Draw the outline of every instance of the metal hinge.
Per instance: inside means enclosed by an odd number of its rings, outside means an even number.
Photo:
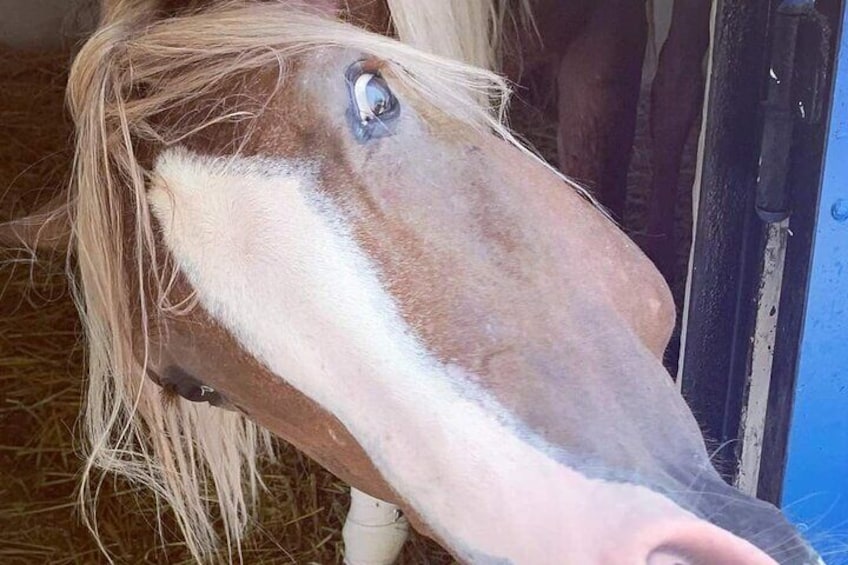
[[[756,192],[756,208],[758,216],[766,223],[776,223],[786,220],[791,214],[792,205],[788,177],[794,129],[800,123],[815,124],[821,120],[826,93],[829,55],[832,43],[832,33],[826,18],[815,9],[815,0],[783,0],[777,8],[772,29],[772,43],[769,62],[767,95],[763,105],[763,124]]]

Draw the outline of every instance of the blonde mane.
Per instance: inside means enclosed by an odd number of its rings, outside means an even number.
[[[85,329],[88,348],[88,389],[84,418],[89,453],[80,491],[83,515],[94,535],[98,535],[94,503],[103,475],[93,475],[94,467],[117,473],[153,490],[174,513],[191,552],[199,562],[218,551],[219,544],[213,524],[215,515],[223,522],[229,558],[241,554],[241,540],[261,483],[257,469],[258,457],[273,454],[270,436],[239,414],[181,400],[165,405],[157,387],[145,377],[151,331],[166,315],[178,315],[192,304],[172,304],[168,296],[175,272],[157,252],[145,194],[146,172],[136,152],[139,143],[165,148],[211,124],[229,120],[256,120],[262,111],[197,117],[197,123],[163,127],[155,116],[212,92],[227,77],[259,70],[278,70],[281,83],[285,78],[286,59],[328,46],[352,48],[386,60],[388,77],[443,114],[516,143],[501,120],[509,91],[504,80],[491,72],[332,20],[287,3],[255,3],[231,2],[178,17],[157,20],[152,0],[128,0],[110,4],[98,29],[77,55],[69,78],[68,101],[76,127],[76,150],[70,198],[73,222],[72,244],[78,259],[76,297]],[[417,0],[391,0],[392,8],[405,16],[396,24],[403,38],[407,28],[419,38],[426,36],[411,24],[417,9],[434,3]],[[486,49],[476,44],[470,50],[476,63]],[[468,19],[482,19],[481,12],[468,8]],[[465,2],[446,2],[453,9]],[[490,18],[483,36],[490,37]]]
[[[446,0],[432,1],[386,0],[390,8],[393,24],[401,41],[428,52],[463,61],[475,66],[497,71],[502,67],[503,29],[511,23],[518,29],[535,29],[529,0]]]

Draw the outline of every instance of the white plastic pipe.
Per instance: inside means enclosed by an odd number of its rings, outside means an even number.
[[[408,536],[409,525],[407,520],[397,506],[378,499],[351,487],[351,506],[342,531],[345,548],[345,565],[392,565],[397,559]]]

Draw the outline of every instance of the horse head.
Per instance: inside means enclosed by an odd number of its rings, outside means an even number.
[[[87,428],[93,440],[90,462],[143,480],[169,499],[198,555],[212,542],[211,526],[198,492],[206,475],[213,480],[228,530],[237,538],[250,506],[241,481],[255,481],[255,459],[270,432],[288,440],[352,485],[401,505],[417,524],[466,562],[687,564],[702,563],[815,563],[818,558],[776,508],[731,489],[714,470],[696,421],[659,361],[674,324],[674,307],[664,281],[643,254],[588,198],[517,143],[486,104],[505,100],[505,85],[497,76],[343,23],[329,13],[278,2],[227,4],[169,18],[139,2],[113,13],[81,50],[70,76],[69,101],[77,126],[77,153],[72,197],[73,247],[79,263],[80,298],[91,356]]]

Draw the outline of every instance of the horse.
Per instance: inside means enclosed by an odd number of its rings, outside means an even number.
[[[446,25],[421,26],[411,44],[355,26],[356,15],[337,2],[200,2],[184,10],[155,0],[124,0],[106,4],[100,24],[73,61],[67,100],[76,127],[74,173],[65,203],[3,227],[6,240],[34,236],[69,249],[75,259],[75,294],[85,329],[89,374],[84,427],[90,443],[80,498],[95,535],[99,534],[90,503],[98,488],[95,466],[149,486],[172,508],[194,557],[206,560],[219,544],[210,516],[210,492],[217,504],[230,554],[237,554],[259,482],[255,461],[270,450],[270,434],[284,438],[359,491],[397,505],[410,522],[465,563],[814,564],[822,561],[776,507],[733,490],[714,470],[695,419],[662,367],[661,359],[675,320],[669,289],[653,265],[584,192],[517,142],[501,119],[509,88],[501,76],[421,46],[462,44],[470,36]],[[403,41],[402,13],[425,3],[391,0],[393,27]],[[488,27],[494,14],[487,8],[476,11]],[[453,9],[464,2],[427,3]]]
[[[503,26],[507,37],[500,70],[529,92],[532,82],[553,82],[557,128],[557,153],[559,170],[588,187],[606,210],[628,230],[671,285],[675,279],[679,247],[672,238],[681,161],[687,138],[702,106],[705,78],[701,70],[709,43],[710,0],[673,1],[667,36],[662,39],[652,20],[656,3],[652,0],[571,0],[565,3],[553,0],[532,0],[526,5],[523,19],[530,19],[534,25]],[[636,128],[637,110],[642,84],[650,81],[650,128],[651,180],[644,225],[624,225],[628,194],[628,172]],[[656,59],[649,68],[644,67],[647,53]],[[544,105],[544,100],[531,100],[537,105]]]
[[[541,100],[536,100],[530,86],[535,82],[550,83],[553,91],[553,108],[557,122],[557,165],[562,172],[585,185],[616,220],[623,221],[627,194],[627,173],[634,140],[643,64],[649,33],[646,0],[570,0],[566,2],[554,0],[531,0],[523,11],[531,25],[506,25],[501,32],[503,36],[502,72],[529,94],[534,105],[547,105]]]

